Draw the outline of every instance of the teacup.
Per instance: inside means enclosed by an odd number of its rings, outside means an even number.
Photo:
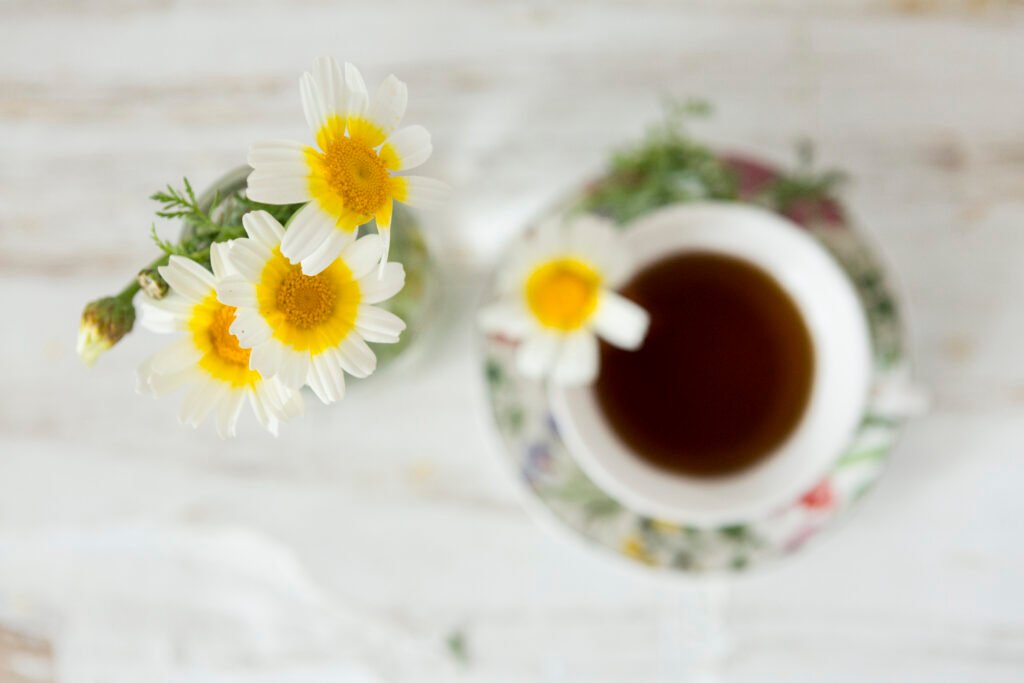
[[[814,354],[814,373],[804,413],[784,441],[745,470],[718,477],[689,476],[653,466],[621,440],[609,424],[591,387],[550,387],[556,421],[572,454],[594,482],[635,510],[659,519],[698,526],[737,524],[770,513],[808,491],[821,479],[848,443],[865,413],[872,376],[872,347],[865,313],[852,283],[836,261],[808,232],[781,216],[750,205],[710,202],[671,206],[647,215],[628,228],[625,238],[631,248],[636,272],[666,257],[686,252],[716,253],[745,261],[770,275],[791,298],[807,326]]]

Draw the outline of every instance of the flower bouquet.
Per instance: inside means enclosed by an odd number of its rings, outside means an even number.
[[[79,355],[90,364],[132,330],[138,309],[142,326],[156,333],[177,335],[175,341],[142,364],[138,374],[139,390],[158,396],[184,389],[180,421],[195,427],[214,413],[218,435],[232,436],[246,399],[263,427],[276,435],[280,423],[303,412],[302,387],[308,387],[325,404],[344,398],[347,376],[366,378],[378,368],[378,355],[370,344],[398,345],[407,324],[397,312],[415,313],[398,295],[407,285],[407,271],[396,255],[417,265],[414,295],[421,300],[425,248],[417,233],[397,242],[392,255],[392,228],[416,227],[410,216],[393,208],[396,201],[418,208],[436,205],[447,191],[443,182],[405,173],[427,161],[432,151],[430,135],[421,125],[399,127],[407,105],[407,86],[393,75],[384,80],[371,99],[361,73],[353,66],[323,57],[300,80],[301,102],[315,145],[275,139],[250,146],[244,192],[240,175],[226,179],[210,194],[198,198],[186,179],[181,190],[169,187],[153,196],[161,204],[160,217],[183,220],[185,227],[176,243],[152,235],[162,254],[117,295],[90,302],[83,311],[78,344]]]

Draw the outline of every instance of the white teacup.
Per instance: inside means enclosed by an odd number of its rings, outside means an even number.
[[[801,420],[781,445],[748,469],[718,477],[693,477],[658,469],[630,450],[606,421],[591,387],[550,387],[554,414],[569,449],[589,476],[602,487],[635,510],[660,519],[701,526],[733,524],[760,517],[790,502],[815,485],[849,442],[865,411],[871,375],[871,344],[865,315],[852,283],[830,254],[807,232],[779,215],[745,204],[699,203],[674,206],[649,214],[632,225],[626,233],[637,271],[670,255],[690,251],[718,253],[745,260],[773,276],[794,301],[810,333],[814,355],[814,371],[810,396]]]

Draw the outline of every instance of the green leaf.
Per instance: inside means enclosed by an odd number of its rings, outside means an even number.
[[[656,208],[672,203],[697,199],[713,199],[728,200],[737,198],[737,187],[734,175],[710,148],[688,137],[684,131],[684,123],[693,117],[706,115],[710,109],[706,103],[692,101],[682,104],[668,104],[665,121],[651,129],[641,144],[614,153],[605,176],[587,191],[579,206],[581,210],[604,215],[622,225]]]
[[[467,636],[463,629],[455,629],[449,633],[446,639],[446,646],[449,653],[454,660],[461,665],[468,665],[470,658]]]
[[[152,224],[150,232],[151,238],[159,249],[168,255],[178,255],[183,254],[179,246],[172,243],[159,237],[155,224]]]

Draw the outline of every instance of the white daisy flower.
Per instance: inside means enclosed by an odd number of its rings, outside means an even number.
[[[261,211],[247,213],[242,219],[248,238],[234,240],[228,258],[238,274],[223,279],[218,288],[220,300],[239,309],[230,330],[239,340],[242,347],[252,350],[251,367],[265,376],[276,376],[288,387],[297,388],[307,383],[325,404],[342,399],[345,391],[344,372],[360,378],[369,376],[376,369],[376,356],[365,342],[396,343],[405,325],[399,317],[374,305],[395,295],[404,286],[405,274],[401,263],[387,263],[378,274],[375,267],[380,262],[382,243],[378,235],[367,235],[346,246],[339,255],[314,275],[305,274],[299,265],[293,265],[282,253],[285,230],[269,213]]]
[[[335,260],[343,248],[355,239],[357,228],[374,218],[383,241],[382,260],[387,261],[394,200],[425,207],[440,201],[447,187],[439,181],[414,175],[394,175],[400,171],[407,171],[424,163],[433,151],[428,130],[418,125],[398,128],[407,106],[407,86],[393,75],[384,80],[371,100],[362,76],[353,65],[346,63],[343,71],[333,58],[326,57],[316,60],[313,73],[304,73],[299,85],[305,117],[316,142],[316,148],[298,142],[272,141],[257,143],[250,148],[248,161],[254,170],[248,179],[248,198],[270,204],[308,203],[290,221],[280,252],[293,263],[301,262],[304,272],[314,276]]]
[[[182,422],[197,427],[211,412],[216,411],[216,428],[221,437],[234,436],[239,415],[246,397],[260,422],[273,434],[277,434],[280,422],[302,413],[301,396],[274,378],[268,379],[250,367],[250,350],[241,347],[230,329],[235,320],[236,309],[218,301],[216,287],[230,272],[226,258],[227,244],[216,244],[211,247],[213,274],[190,259],[174,256],[159,271],[170,286],[168,294],[160,300],[143,297],[141,305],[143,327],[159,333],[186,332],[182,338],[144,362],[138,373],[140,391],[160,396],[183,387],[189,389],[178,417]]]
[[[610,344],[625,349],[638,349],[645,337],[649,324],[648,312],[615,291],[627,274],[629,266],[626,250],[612,224],[592,216],[584,216],[565,226],[555,222],[543,225],[532,239],[520,247],[499,275],[498,300],[481,311],[480,324],[487,333],[497,333],[522,342],[517,351],[517,368],[525,376],[533,378],[549,376],[559,384],[587,384],[596,377],[598,368],[598,336]]]

